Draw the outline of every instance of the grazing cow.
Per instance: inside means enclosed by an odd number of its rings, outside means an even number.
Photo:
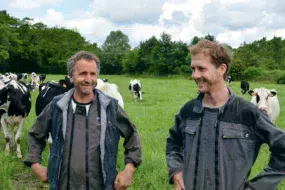
[[[17,73],[17,80],[19,81],[23,78],[23,74],[21,73]]]
[[[53,81],[46,83],[42,83],[39,88],[40,91],[38,96],[36,100],[36,107],[35,105],[36,111],[36,115],[38,116],[46,106],[47,105],[51,102],[54,97],[63,93],[66,92],[72,88],[73,88],[73,85],[69,85],[72,83],[69,83],[65,80],[62,79],[57,82]]]
[[[23,75],[23,80],[26,85],[28,82],[28,74],[26,73],[21,74]]]
[[[41,74],[39,77],[40,83],[43,83],[44,82],[46,78],[46,74]]]
[[[18,124],[18,129],[16,135],[17,150],[16,150],[18,158],[22,158],[20,143],[20,138],[24,122],[25,117],[27,117],[30,111],[31,107],[31,96],[26,86],[15,80],[10,79],[5,77],[1,77],[0,82],[0,113],[1,123],[4,133],[6,144],[5,150],[7,155],[10,153],[10,145],[14,145],[14,127]],[[9,133],[8,126],[10,126],[10,131]]]
[[[245,80],[242,80],[240,86],[242,94],[245,94],[248,90],[249,92],[249,82]]]
[[[62,79],[57,82],[53,81],[45,83],[42,83],[39,87],[39,94],[36,100],[36,104],[35,109],[37,117],[47,105],[51,102],[54,97],[70,90],[74,86],[70,82],[69,78],[65,78],[65,80]],[[51,147],[52,141],[51,134],[50,136],[49,134],[48,143]]]
[[[39,87],[39,82],[38,84],[39,78],[34,71],[33,73],[32,71],[31,76],[31,84],[30,82],[31,89],[34,93],[35,89],[38,89]]]
[[[106,78],[102,79],[103,82],[108,82],[108,79],[104,79]]]
[[[231,76],[228,76],[227,83],[228,81],[228,86],[230,86],[232,81],[232,80]]]
[[[277,91],[274,89],[269,90],[265,88],[255,88],[254,90],[250,90],[248,93],[252,96],[251,103],[252,103],[258,107],[258,108],[267,113],[267,114],[272,122],[274,123],[280,113],[280,107],[279,102],[277,98]]]
[[[131,92],[135,99],[139,99],[142,100],[142,86],[140,80],[134,79],[133,81],[133,78],[130,82],[129,86],[129,90],[131,90]]]
[[[6,77],[10,79],[17,80],[17,75],[13,73],[9,72],[5,74]]]
[[[96,88],[100,90],[106,94],[118,100],[119,105],[123,108],[124,108],[124,104],[123,99],[120,93],[119,94],[118,86],[115,84],[110,83],[106,82],[102,81],[104,80],[98,78],[97,81],[97,83]]]

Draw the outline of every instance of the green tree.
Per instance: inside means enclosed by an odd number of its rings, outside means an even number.
[[[123,66],[122,61],[123,57],[129,52],[131,48],[129,44],[129,40],[127,35],[123,34],[120,30],[116,31],[111,31],[111,32],[107,37],[102,47],[102,51],[101,58],[102,56],[101,63],[101,69],[102,73],[107,74],[121,74],[123,70]]]

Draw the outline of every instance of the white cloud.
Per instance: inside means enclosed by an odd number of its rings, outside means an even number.
[[[59,26],[63,24],[64,24],[64,15],[60,12],[58,12],[53,9],[48,9],[46,15],[42,17],[38,17],[34,19],[34,22],[41,22],[49,26],[54,26],[59,25]]]
[[[135,25],[128,26],[124,26],[119,28],[122,32],[128,36],[132,46],[138,46],[140,42],[144,41],[154,36],[157,38],[159,38],[160,34],[163,32],[163,28],[160,27],[155,25],[151,25],[133,24]]]
[[[53,9],[48,9],[46,14],[42,17],[38,17],[33,21],[36,22],[42,22],[50,27],[59,26],[71,29],[77,29],[88,41],[95,42],[102,44],[109,33],[116,28],[118,27],[112,23],[104,18],[100,17],[93,17],[91,13],[88,12],[79,14],[71,19],[65,19],[63,14],[60,12],[58,12]]]
[[[105,17],[107,19],[113,22],[118,23],[130,24],[131,23],[153,23],[157,21],[161,12],[161,8],[165,0],[147,0],[141,1],[143,0],[131,0],[133,1],[125,0],[94,0],[91,6],[93,13],[97,16]]]
[[[58,5],[63,1],[61,0],[9,0],[9,6],[16,8],[28,9],[32,9],[40,7],[43,5]]]
[[[202,0],[198,1],[182,0],[160,0],[156,1],[152,0],[123,0],[119,1],[115,0],[94,0],[89,6],[89,10],[86,9],[87,6],[83,9],[70,10],[69,17],[61,12],[57,12],[54,8],[48,9],[45,15],[34,19],[37,21],[41,21],[49,26],[61,26],[74,29],[75,28],[88,40],[92,42],[97,42],[100,46],[111,31],[120,30],[129,36],[131,46],[137,46],[140,42],[148,39],[153,36],[159,37],[163,31],[171,35],[173,40],[181,40],[184,42],[189,43],[194,36],[202,37],[208,34],[214,35],[218,41],[227,43],[235,48],[245,41],[249,43],[267,36],[267,40],[275,35],[284,37],[285,33],[285,28],[284,24],[285,16],[285,0],[279,0]],[[27,0],[13,0],[14,4],[36,4],[41,5],[53,2],[60,3],[62,0],[43,0],[39,1]]]

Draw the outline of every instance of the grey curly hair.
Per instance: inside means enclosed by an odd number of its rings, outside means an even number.
[[[89,61],[90,61],[94,60],[96,64],[97,70],[97,74],[99,77],[100,67],[100,63],[99,58],[95,55],[89,52],[85,51],[79,51],[68,59],[67,66],[67,72],[69,76],[72,76],[76,62],[82,59]]]

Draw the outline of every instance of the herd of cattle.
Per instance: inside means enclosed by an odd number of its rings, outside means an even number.
[[[68,76],[56,82],[56,81],[45,82],[46,76],[45,74],[38,76],[35,72],[31,73],[30,82],[28,82],[28,73],[19,74],[7,73],[4,75],[0,75],[0,110],[1,126],[2,126],[6,143],[5,151],[8,155],[10,151],[10,146],[13,146],[16,141],[17,145],[16,153],[18,158],[22,158],[22,155],[20,145],[20,138],[24,123],[24,120],[30,112],[31,108],[31,98],[30,91],[40,90],[36,102],[35,109],[37,117],[40,114],[47,104],[51,102],[54,97],[68,91],[69,89],[73,88],[73,84],[70,81]],[[242,94],[249,93],[252,97],[251,102],[262,110],[267,113],[271,121],[275,122],[280,113],[280,108],[277,96],[277,91],[273,89],[269,90],[265,88],[257,88],[253,90],[249,90],[249,85],[248,81],[241,81],[241,90]],[[124,102],[116,84],[109,83],[107,79],[98,79],[96,88],[108,95],[118,100],[119,105],[124,109]],[[136,100],[142,100],[142,85],[139,79],[130,80],[129,89]],[[13,133],[15,125],[18,125],[18,128],[15,139]],[[51,143],[51,138],[49,137],[48,142]],[[10,125],[10,131],[8,128]]]

